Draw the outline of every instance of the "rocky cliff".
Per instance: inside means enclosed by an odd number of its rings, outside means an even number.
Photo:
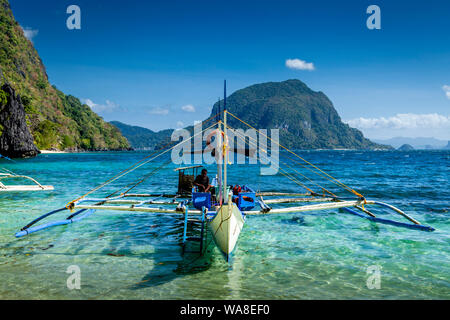
[[[121,150],[129,148],[129,144],[117,128],[106,122],[78,99],[62,92],[50,84],[45,67],[32,42],[25,38],[23,30],[14,18],[8,0],[0,0],[0,72],[3,77],[20,96],[26,115],[26,122],[36,144],[39,149],[100,150]],[[12,132],[17,128],[9,128]]]
[[[9,84],[5,84],[1,87],[0,94],[0,154],[12,158],[17,158],[32,157],[36,156],[39,152],[33,141],[33,138],[28,128],[26,121],[26,114],[19,95],[16,95],[15,91]]]

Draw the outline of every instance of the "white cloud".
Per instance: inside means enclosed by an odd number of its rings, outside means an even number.
[[[184,123],[182,121],[178,121],[176,124],[178,128],[180,128],[184,126]]]
[[[195,112],[195,107],[193,105],[189,104],[187,105],[185,105],[181,107],[182,110],[186,112],[191,112],[191,113]]]
[[[398,114],[394,116],[386,118],[385,117],[375,118],[364,118],[362,117],[346,121],[351,127],[355,127],[359,129],[433,129],[450,128],[450,116],[439,115],[435,113],[431,114],[416,114],[408,113],[406,114]]]
[[[92,108],[96,106],[98,104],[96,104],[90,99],[82,99],[82,102]]]
[[[34,37],[38,34],[39,30],[30,28],[28,27],[21,27],[24,33],[24,36],[29,40],[32,42]]]
[[[287,59],[285,63],[286,67],[291,68],[289,69],[304,70],[308,70],[310,71],[315,70],[314,64],[313,63],[309,63],[303,60],[297,59]]]
[[[99,113],[106,113],[115,111],[119,109],[119,105],[109,100],[106,100],[105,104],[98,104],[94,103],[91,99],[82,99],[82,102],[90,107],[94,112]]]
[[[157,108],[154,108],[148,112],[149,114],[158,115],[166,115],[170,112],[168,111],[170,110],[159,107],[155,107]]]
[[[450,99],[450,86],[448,85],[444,85],[442,88],[444,91],[448,99]]]

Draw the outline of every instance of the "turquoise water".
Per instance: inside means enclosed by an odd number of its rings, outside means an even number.
[[[423,223],[434,227],[437,231],[430,233],[377,224],[336,210],[316,212],[247,217],[234,257],[233,267],[229,268],[216,248],[212,246],[203,258],[193,254],[181,255],[182,220],[161,215],[108,212],[98,212],[75,224],[58,227],[19,239],[14,238],[15,232],[37,216],[62,206],[146,155],[138,152],[117,153],[53,154],[13,163],[2,161],[0,166],[35,178],[42,183],[54,185],[55,191],[44,193],[13,193],[0,195],[0,299],[450,299],[450,219],[450,151],[378,152],[336,151],[311,151],[300,154],[368,197],[396,205]],[[230,183],[245,183],[262,190],[300,192],[299,186],[282,176],[260,176],[257,165],[235,165],[229,170]],[[138,192],[176,192],[177,177],[171,164],[160,173],[139,186]],[[66,283],[68,277],[67,268],[75,264],[81,269],[81,290],[68,290]],[[380,268],[380,289],[369,289],[366,284],[369,276],[366,269],[372,265]],[[161,165],[161,161],[141,168],[119,182],[127,183]],[[116,189],[120,183],[114,183],[96,195],[104,195]],[[211,174],[216,168],[209,166]],[[339,190],[325,183],[332,190]],[[65,218],[67,214],[53,218]]]

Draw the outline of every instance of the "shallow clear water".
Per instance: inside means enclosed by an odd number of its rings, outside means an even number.
[[[421,222],[434,227],[437,231],[430,233],[377,224],[336,210],[316,212],[247,217],[234,257],[233,267],[229,268],[216,248],[210,246],[210,252],[202,258],[192,254],[181,255],[182,220],[161,215],[108,212],[98,212],[75,224],[57,227],[18,239],[13,236],[25,224],[43,213],[62,206],[146,155],[138,152],[119,153],[53,154],[13,163],[2,161],[1,166],[55,186],[55,191],[44,193],[13,193],[0,195],[0,299],[438,299],[450,299],[450,219],[450,151],[377,152],[335,151],[302,151],[301,155],[370,198],[396,205]],[[229,172],[230,183],[245,183],[262,190],[300,192],[300,187],[282,176],[260,176],[257,165],[234,165]],[[176,192],[177,179],[171,163],[161,173],[142,184],[136,191],[149,192]],[[81,290],[68,290],[66,283],[68,277],[67,268],[72,265],[80,266],[81,273]],[[367,268],[374,265],[381,268],[381,289],[367,289]],[[120,182],[129,182],[161,165],[163,161],[136,170]],[[112,183],[96,195],[100,196],[117,189],[120,183]],[[325,186],[337,191],[329,182]],[[216,169],[210,166],[210,177]],[[65,218],[67,214],[50,219]]]

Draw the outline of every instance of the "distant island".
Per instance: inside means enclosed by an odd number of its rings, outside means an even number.
[[[170,137],[174,129],[168,129],[157,132],[151,130],[143,127],[135,126],[128,125],[118,121],[111,121],[110,123],[119,129],[122,135],[126,137],[133,149],[144,150],[153,150],[159,146],[162,141],[167,141]]]
[[[226,98],[229,111],[256,128],[269,129],[275,128],[280,130],[280,143],[289,148],[300,149],[337,149],[392,150],[391,146],[375,143],[365,138],[362,132],[343,123],[331,102],[324,93],[311,90],[300,80],[294,79],[281,82],[271,82],[253,85],[235,92]],[[155,132],[144,128],[127,125],[116,121],[111,123],[119,128],[121,132],[128,140],[133,148],[157,148],[162,145],[156,141],[167,141],[172,133],[172,129]],[[244,124],[229,116],[230,127],[248,129]],[[211,117],[218,112],[219,104],[223,107],[223,101],[219,101],[212,106]],[[211,120],[207,123],[203,123],[204,127],[211,125]],[[192,126],[186,128],[192,130]]]
[[[337,149],[390,150],[392,147],[375,143],[365,138],[362,132],[343,123],[329,98],[321,91],[315,92],[300,80],[294,79],[281,82],[270,82],[253,85],[235,92],[227,98],[228,110],[244,121],[256,128],[265,128],[269,129],[276,128],[280,130],[280,142],[288,148],[295,149]],[[230,127],[239,128],[247,129],[245,125],[230,116]],[[211,115],[217,114],[219,102],[213,105]]]
[[[429,137],[418,137],[414,138],[408,137],[395,137],[388,139],[371,139],[375,142],[382,144],[390,145],[397,149],[405,144],[411,145],[414,149],[419,150],[426,150],[443,149],[447,148],[450,141],[444,140],[440,140],[435,138]]]
[[[414,150],[414,147],[410,146],[412,145],[407,144],[403,144],[402,146],[397,149],[400,151],[410,151]]]

